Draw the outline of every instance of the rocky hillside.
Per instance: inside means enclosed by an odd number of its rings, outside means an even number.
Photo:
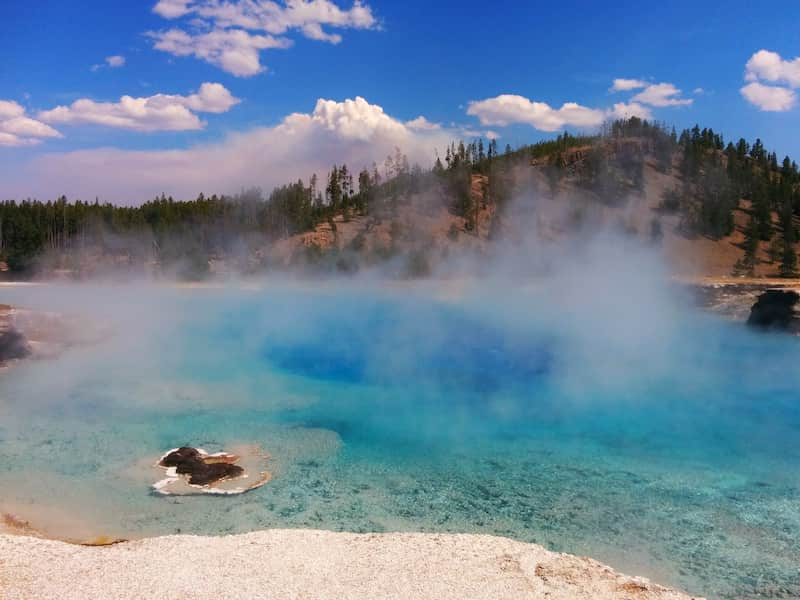
[[[411,193],[390,204],[376,208],[367,215],[346,216],[340,213],[310,231],[293,235],[264,245],[256,251],[256,258],[272,266],[287,268],[296,267],[332,266],[341,271],[353,271],[367,266],[388,265],[399,275],[426,276],[436,264],[448,258],[469,253],[484,253],[488,251],[492,226],[497,218],[497,205],[486,197],[487,175],[473,174],[470,181],[470,194],[475,207],[473,227],[469,219],[452,211],[450,195],[444,186],[437,186],[420,193]]]
[[[461,255],[490,253],[497,234],[534,237],[546,242],[558,242],[586,227],[636,237],[661,249],[675,276],[682,278],[722,278],[745,275],[736,267],[744,260],[747,229],[752,217],[752,201],[740,197],[732,209],[733,225],[730,233],[717,237],[687,231],[682,213],[664,209],[664,199],[670,190],[680,189],[684,183],[680,173],[681,152],[675,153],[667,172],[645,144],[636,148],[643,158],[642,180],[637,186],[627,182],[611,202],[583,184],[587,156],[593,149],[590,145],[574,148],[555,157],[547,156],[514,168],[515,191],[509,204],[501,207],[487,193],[490,176],[477,174],[471,176],[470,194],[477,209],[476,227],[469,227],[468,219],[452,209],[452,198],[444,186],[419,194],[410,194],[393,208],[350,217],[340,214],[308,231],[262,246],[256,253],[257,260],[284,267],[302,264],[321,264],[347,271],[396,259],[399,272],[411,275],[424,275],[441,262]],[[751,278],[780,277],[780,261],[772,249],[774,243],[758,240]],[[552,168],[553,161],[561,161],[563,173],[554,178]],[[770,217],[778,230],[780,218],[773,210]],[[614,147],[606,147],[601,149],[613,157]]]

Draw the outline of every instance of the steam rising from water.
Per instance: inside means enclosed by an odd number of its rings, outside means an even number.
[[[221,287],[183,288],[140,283],[67,285],[1,289],[0,301],[88,317],[103,334],[98,344],[71,349],[59,359],[20,365],[0,376],[0,453],[9,459],[0,476],[4,502],[15,508],[56,502],[108,532],[125,535],[189,532],[224,533],[276,525],[376,531],[401,529],[493,532],[597,557],[708,595],[737,597],[764,594],[770,584],[799,592],[796,541],[800,536],[800,412],[794,399],[800,380],[794,368],[800,353],[793,339],[761,337],[689,310],[689,302],[671,282],[656,249],[609,233],[550,243],[512,235],[494,259],[447,265],[444,270],[461,276],[416,283],[388,282],[370,274],[349,280],[236,282]],[[237,499],[189,498],[179,505],[148,495],[153,457],[182,444],[199,445],[214,453],[240,441],[258,443],[275,458],[273,482]]]

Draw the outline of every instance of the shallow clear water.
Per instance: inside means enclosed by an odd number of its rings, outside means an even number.
[[[426,290],[286,285],[256,290],[209,290],[41,288],[0,289],[0,301],[76,313],[91,312],[116,332],[99,345],[72,349],[57,359],[21,365],[0,375],[0,506],[50,506],[119,536],[188,533],[223,534],[270,527],[308,527],[355,531],[439,531],[493,533],[593,557],[624,570],[715,598],[800,597],[800,342],[792,337],[754,335],[738,325],[660,304],[635,316],[622,299],[554,302],[552,291],[518,290],[442,299]],[[244,496],[164,498],[147,488],[157,474],[149,466],[161,452],[185,443],[219,451],[241,442],[258,443],[272,455],[273,482]]]

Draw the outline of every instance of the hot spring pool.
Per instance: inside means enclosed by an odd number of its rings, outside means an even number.
[[[392,531],[482,532],[533,542],[561,551],[589,555],[623,570],[714,598],[800,597],[800,370],[800,340],[753,334],[740,325],[679,308],[659,296],[560,300],[552,289],[486,290],[441,297],[423,288],[286,284],[252,289],[201,289],[82,287],[0,288],[0,302],[90,316],[114,332],[94,346],[73,348],[56,359],[23,363],[0,375],[0,505],[55,512],[120,537],[176,533],[224,534],[274,527],[305,527],[362,532]],[[161,452],[185,443],[219,451],[238,443],[258,443],[272,455],[273,480],[264,487],[237,497],[161,497],[150,492],[152,462]]]

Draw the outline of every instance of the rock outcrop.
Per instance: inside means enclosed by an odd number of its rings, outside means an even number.
[[[154,491],[164,495],[217,494],[240,494],[264,485],[271,479],[271,474],[266,468],[270,457],[255,445],[241,447],[234,453],[221,452],[210,454],[203,450],[186,446],[169,451],[159,459],[156,466],[166,470],[166,477],[156,482],[153,486]]]
[[[159,465],[166,468],[175,467],[177,474],[189,476],[189,484],[203,486],[212,484],[222,480],[234,478],[243,475],[244,471],[241,467],[234,464],[239,458],[234,455],[208,455],[202,454],[197,449],[189,447],[182,447],[168,453],[160,460]]]
[[[770,289],[761,294],[751,309],[747,324],[752,327],[764,330],[782,331],[792,333],[800,333],[800,315],[794,310],[800,299],[800,294],[793,290]]]
[[[25,358],[31,354],[31,348],[25,336],[16,329],[11,319],[12,311],[10,307],[0,305],[0,367],[10,361]]]

